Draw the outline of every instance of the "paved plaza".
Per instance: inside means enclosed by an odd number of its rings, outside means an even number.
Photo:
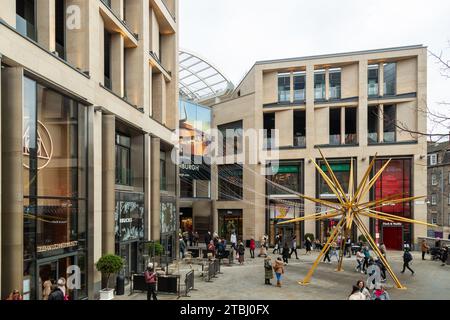
[[[245,265],[240,266],[237,262],[231,266],[222,266],[220,275],[211,282],[205,282],[197,271],[195,278],[195,286],[196,290],[189,293],[189,297],[180,297],[179,300],[346,300],[354,283],[360,279],[366,280],[367,276],[355,271],[356,262],[355,257],[344,259],[344,272],[335,272],[337,265],[336,259],[332,259],[332,264],[320,263],[308,287],[297,284],[299,280],[303,279],[319,253],[315,252],[309,256],[304,255],[304,250],[299,250],[300,260],[290,259],[285,271],[282,288],[278,288],[274,285],[270,286],[264,285],[264,277],[263,258],[249,259],[249,252],[246,253]],[[411,265],[416,274],[412,276],[408,269],[404,274],[400,273],[402,266],[402,252],[388,252],[388,259],[394,271],[407,290],[396,289],[392,280],[389,276],[385,285],[392,300],[435,300],[450,299],[450,265],[443,266],[437,261],[431,261],[428,255],[426,261],[421,261],[421,255],[418,251],[413,253],[414,259]],[[128,290],[126,295],[115,298],[121,300],[146,300],[146,293],[137,293],[130,295]],[[176,296],[159,294],[158,298],[162,300],[177,300]]]

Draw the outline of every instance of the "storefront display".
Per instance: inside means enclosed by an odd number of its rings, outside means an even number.
[[[23,139],[24,241],[24,277],[30,280],[30,299],[40,298],[43,283],[47,280],[56,280],[60,277],[68,278],[69,266],[77,265],[81,270],[85,270],[85,256],[87,233],[87,219],[86,170],[87,120],[84,106],[73,100],[30,79],[24,78]],[[75,290],[69,293],[71,299],[86,297],[86,277],[82,278],[81,290]]]

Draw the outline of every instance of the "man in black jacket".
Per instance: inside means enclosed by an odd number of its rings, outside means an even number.
[[[403,271],[402,269],[401,273],[404,273],[406,268],[411,271],[411,272],[413,276],[415,272],[410,268],[409,264],[413,259],[412,254],[411,254],[409,249],[407,247],[404,251],[403,258],[403,263],[404,261],[403,267]]]
[[[61,290],[57,285],[54,285],[52,289],[53,289],[49,296],[48,295],[48,300],[59,301],[64,301],[64,294]]]

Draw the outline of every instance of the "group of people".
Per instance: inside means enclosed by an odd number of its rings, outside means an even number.
[[[435,260],[439,260],[442,262],[441,266],[445,266],[447,262],[448,258],[448,254],[449,250],[447,245],[442,245],[440,238],[437,238],[435,245],[432,249],[430,247],[425,239],[422,240],[421,246],[422,256],[422,260],[426,260],[425,257],[426,254],[430,254],[432,251],[432,259]]]
[[[42,285],[42,300],[57,301],[64,301],[69,300],[68,289],[67,291],[66,280],[63,276],[56,281],[54,280],[46,280]],[[18,289],[14,289],[5,300],[23,300],[23,296]]]
[[[353,287],[351,292],[348,298],[348,300],[390,300],[390,297],[388,293],[382,284],[376,284],[374,289],[371,294],[370,290],[366,287],[366,286],[363,280],[359,280]]]
[[[272,260],[271,257],[267,255],[264,260],[265,278],[265,284],[268,285],[272,285],[271,281],[274,277],[274,273],[275,273],[277,281],[276,287],[281,287],[282,283],[282,276],[285,272],[285,269],[283,260],[279,256],[272,264]]]

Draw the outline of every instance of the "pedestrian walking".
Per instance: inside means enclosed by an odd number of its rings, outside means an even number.
[[[333,242],[331,248],[330,255],[330,259],[334,256],[335,256],[337,261],[339,261],[339,257],[337,251],[337,246],[336,242]]]
[[[310,255],[311,253],[312,243],[309,237],[307,237],[305,241],[306,255]]]
[[[183,258],[184,260],[186,248],[186,244],[183,238],[181,236],[179,239],[179,248],[182,260]]]
[[[427,243],[425,239],[423,239],[421,243],[422,259],[422,260],[426,260],[425,257],[426,254],[428,253],[430,248]]]
[[[280,249],[281,239],[282,238],[280,234],[277,234],[276,238],[275,236],[275,246],[273,252],[273,254],[280,253]]]
[[[265,235],[261,238],[260,251],[258,257],[265,256],[263,257],[267,257],[267,237]]]
[[[371,257],[369,249],[366,245],[363,249],[364,258],[363,267],[363,271],[366,272],[366,270],[369,264],[369,261]]]
[[[281,258],[279,256],[276,261],[275,261],[273,265],[273,269],[276,275],[277,281],[277,287],[281,287],[282,285],[282,276],[284,273],[284,264]]]
[[[291,252],[289,254],[289,258],[292,258],[292,254],[295,253],[296,259],[300,259],[298,258],[297,247],[297,240],[296,235],[294,235],[292,236],[291,245]]]
[[[365,300],[371,300],[371,296],[370,292],[365,285],[365,282],[363,280],[359,280],[356,285],[359,289],[360,291],[363,295]]]
[[[387,291],[385,291],[385,289],[383,285],[378,284],[372,294],[372,300],[391,300],[389,295]]]
[[[380,251],[382,254],[384,258],[388,257],[386,256],[387,252],[387,249],[384,243],[382,242],[379,247]]]
[[[273,275],[274,271],[272,265],[272,261],[270,256],[266,256],[264,260],[265,278],[265,284],[267,285],[271,285],[271,284],[270,280],[273,279],[274,276]]]
[[[283,262],[287,264],[288,264],[289,252],[289,247],[287,242],[285,242],[283,247],[282,252]]]
[[[330,256],[329,256],[331,248],[329,245],[327,249],[325,252],[323,262],[331,263]]]
[[[415,273],[410,267],[410,263],[411,263],[413,259],[412,255],[407,247],[404,251],[403,258],[403,271],[402,269],[401,273],[404,273],[406,268],[411,271],[412,275],[416,274]]]
[[[238,260],[241,266],[242,264],[243,266],[244,262],[245,248],[243,243],[241,240],[238,246],[238,249],[237,249],[239,257]]]
[[[154,271],[154,267],[153,263],[149,263],[147,267],[147,269],[144,274],[146,285],[147,283],[147,300],[151,300],[153,297],[153,300],[157,300],[156,287],[157,280],[157,276],[155,272]]]
[[[231,247],[235,250],[237,250],[237,237],[235,232],[233,229],[233,231],[230,238]]]
[[[254,238],[252,237],[250,241],[250,254],[252,259],[256,258],[255,257],[255,252],[256,244]]]
[[[204,241],[207,248],[209,244],[212,240],[212,236],[210,231],[209,230],[205,236]]]
[[[349,258],[351,258],[352,254],[351,250],[352,242],[350,236],[348,236],[345,243],[345,255]]]
[[[365,296],[361,292],[359,287],[354,285],[353,285],[351,294],[349,295],[348,300],[366,300]]]
[[[357,254],[356,252],[356,257],[357,265],[355,269],[358,272],[364,273],[364,269],[363,267],[364,263],[364,259],[365,257],[361,249],[358,249]]]

